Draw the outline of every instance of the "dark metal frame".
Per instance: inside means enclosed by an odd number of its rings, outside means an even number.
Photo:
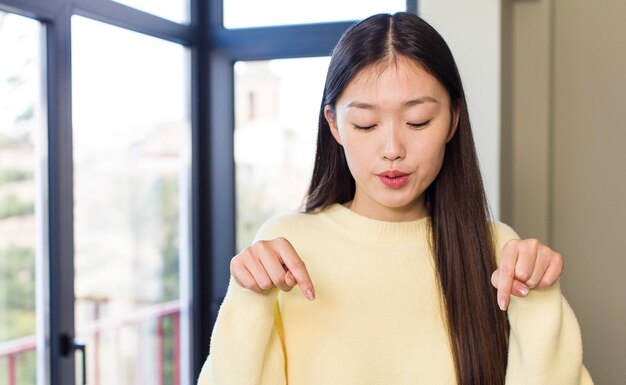
[[[220,0],[189,0],[191,19],[187,25],[173,22],[109,0],[0,0],[0,10],[18,14],[39,20],[46,26],[46,92],[48,135],[48,233],[49,237],[48,280],[50,385],[75,384],[75,361],[71,342],[74,337],[73,192],[71,62],[71,15],[79,15],[144,34],[181,44],[191,49],[191,119],[192,127],[191,246],[192,308],[191,331],[192,384],[198,375],[209,350],[210,334],[229,281],[229,262],[235,250],[235,190],[233,144],[234,111],[233,100],[233,62],[241,60],[261,60],[281,58],[327,56],[343,32],[351,23],[343,22],[226,30],[222,22],[223,8]],[[406,11],[417,13],[418,0],[406,0]]]

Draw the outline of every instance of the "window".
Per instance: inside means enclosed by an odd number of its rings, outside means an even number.
[[[126,384],[177,383],[180,375],[180,345],[181,281],[180,258],[186,258],[179,244],[187,239],[188,234],[181,234],[181,220],[186,220],[185,205],[181,203],[181,191],[185,191],[189,126],[187,114],[187,52],[179,45],[75,16],[72,23],[74,38],[72,44],[73,62],[75,269],[75,315],[77,336],[87,343],[88,382]]]
[[[396,1],[341,2],[350,6],[340,10],[337,2],[248,1],[234,0],[139,0],[73,1],[0,0],[0,384],[54,385],[81,383],[81,354],[77,352],[77,337],[86,342],[87,383],[145,384],[150,383],[193,385],[209,350],[211,329],[229,281],[229,261],[239,248],[247,246],[259,225],[271,215],[298,209],[306,192],[313,163],[319,107],[329,52],[352,21],[374,13],[403,11],[405,3]]]
[[[298,211],[303,203],[312,171],[316,144],[319,108],[329,57],[316,58],[288,59],[261,61],[237,62],[234,67],[235,77],[235,148],[237,208],[237,249],[240,250],[250,244],[256,231],[265,220],[276,214]]]
[[[406,1],[402,0],[360,0],[339,1],[327,0],[309,1],[275,0],[258,1],[252,0],[224,0],[224,27],[229,28],[243,28],[298,24],[321,23],[327,22],[357,20],[378,13],[393,13],[405,10]]]
[[[180,23],[184,23],[188,22],[189,9],[188,0],[113,0],[115,1],[131,7]]]
[[[40,240],[41,230],[40,222],[41,208],[39,197],[41,178],[38,167],[42,130],[40,33],[41,27],[37,21],[16,15],[0,12],[0,102],[0,384],[37,384],[37,336],[36,266],[42,252]]]

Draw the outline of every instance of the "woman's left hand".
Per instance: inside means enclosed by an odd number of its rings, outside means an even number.
[[[527,239],[523,240],[510,240],[503,246],[500,265],[493,273],[491,279],[492,285],[498,289],[497,298],[499,307],[503,310],[507,310],[511,294],[520,297],[527,297],[529,289],[540,288],[545,288],[553,285],[562,273],[564,265],[562,255],[540,243],[537,239]]]

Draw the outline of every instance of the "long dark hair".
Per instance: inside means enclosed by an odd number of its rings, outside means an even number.
[[[445,309],[450,341],[454,358],[458,384],[504,384],[507,360],[508,326],[506,315],[497,308],[496,293],[490,284],[490,275],[496,267],[493,240],[489,222],[490,218],[471,130],[466,100],[459,73],[449,47],[433,27],[414,14],[402,12],[393,15],[385,14],[374,15],[354,25],[346,31],[335,48],[330,63],[320,110],[316,157],[313,173],[305,204],[305,212],[314,212],[336,203],[345,203],[353,199],[355,192],[355,182],[348,168],[343,149],[333,137],[323,112],[326,105],[333,108],[337,99],[355,75],[365,67],[403,56],[414,60],[439,81],[448,93],[451,104],[451,114],[458,113],[458,125],[454,136],[446,145],[444,160],[439,174],[425,192],[425,201],[432,225],[431,244],[435,258]]]

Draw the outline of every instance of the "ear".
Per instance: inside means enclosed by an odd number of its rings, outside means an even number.
[[[455,108],[451,113],[451,125],[449,131],[448,138],[447,136],[446,143],[447,143],[453,138],[457,130],[459,122],[459,117],[460,113],[458,108]]]
[[[342,145],[340,136],[338,131],[338,127],[336,121],[336,115],[331,106],[327,104],[324,108],[324,116],[330,128],[331,133],[339,145]]]

